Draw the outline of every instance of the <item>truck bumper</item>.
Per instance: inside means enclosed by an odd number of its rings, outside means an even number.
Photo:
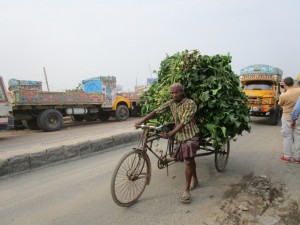
[[[257,106],[259,107],[253,106],[252,108],[251,106],[250,112],[250,116],[265,117],[270,116],[273,110],[274,112],[274,109],[273,108],[261,107]]]

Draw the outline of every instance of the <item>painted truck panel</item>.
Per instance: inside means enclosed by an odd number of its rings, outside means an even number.
[[[273,74],[273,75],[275,74],[281,76],[282,76],[283,72],[282,70],[276,67],[271,66],[262,64],[256,64],[254,65],[253,65],[246,67],[242,69],[241,70],[241,75],[249,74]]]
[[[21,80],[14,79],[10,79],[8,82],[9,89],[10,91],[17,90],[27,90],[38,91],[42,91],[42,82],[40,81]]]
[[[98,76],[100,77],[95,77],[87,79],[82,81],[82,83],[84,86],[84,92],[89,93],[102,93],[103,97],[103,107],[113,107],[116,101],[116,77],[112,76]]]
[[[12,103],[20,105],[30,105],[34,104],[39,105],[65,105],[74,104],[78,105],[83,104],[96,104],[98,105],[103,103],[104,97],[102,93],[95,93],[73,92],[45,92],[26,90],[17,90],[12,92]]]

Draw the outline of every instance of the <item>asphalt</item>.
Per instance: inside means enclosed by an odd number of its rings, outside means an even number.
[[[143,133],[132,128],[123,130],[125,129],[114,130],[114,132],[108,132],[100,138],[97,136],[90,135],[84,138],[75,138],[71,141],[66,142],[60,141],[50,144],[45,145],[33,146],[29,149],[26,150],[22,149],[6,153],[1,153],[0,158],[0,179],[1,179],[40,169],[88,157],[108,151],[113,150],[115,147],[123,145],[128,145],[139,141],[142,134]]]

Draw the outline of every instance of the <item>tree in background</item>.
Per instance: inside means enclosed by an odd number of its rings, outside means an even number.
[[[77,87],[74,89],[66,89],[66,92],[83,92],[83,84],[82,83],[78,83]]]

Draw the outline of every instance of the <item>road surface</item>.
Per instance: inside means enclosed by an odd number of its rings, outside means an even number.
[[[210,225],[217,224],[216,220],[226,214],[220,208],[225,201],[233,203],[233,197],[229,199],[229,192],[233,193],[242,179],[250,175],[267,177],[271,182],[284,184],[285,195],[281,201],[281,205],[295,198],[299,204],[300,200],[299,179],[300,181],[299,164],[288,164],[280,161],[282,141],[280,134],[280,125],[272,126],[265,124],[263,120],[256,120],[251,123],[252,129],[251,133],[246,133],[238,137],[236,142],[231,142],[229,162],[224,173],[219,173],[215,170],[213,155],[196,158],[198,176],[200,181],[200,187],[192,191],[192,200],[190,204],[183,204],[178,200],[184,188],[184,163],[177,163],[169,168],[168,175],[166,169],[159,170],[156,165],[156,161],[151,155],[152,167],[152,177],[151,182],[137,203],[129,208],[123,208],[116,205],[113,201],[110,194],[110,180],[115,166],[121,157],[134,146],[120,147],[111,151],[80,160],[56,166],[45,168],[21,175],[7,178],[0,181],[1,202],[0,207],[0,224],[11,225],[68,225],[131,224],[135,225],[146,224],[172,224],[179,225],[188,224],[192,225],[197,224]],[[274,222],[279,217],[273,213],[267,218],[260,216],[257,220],[263,221],[271,218]],[[244,209],[235,211],[233,216],[248,212]],[[252,219],[250,224],[267,224],[267,222],[255,223]],[[222,224],[237,224],[227,221]]]

